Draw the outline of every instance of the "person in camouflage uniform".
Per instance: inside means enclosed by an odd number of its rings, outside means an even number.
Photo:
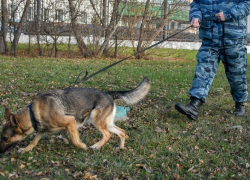
[[[178,103],[174,106],[179,112],[185,115],[190,119],[195,120],[198,118],[200,106],[205,102],[207,96],[218,67],[220,60],[221,60],[225,68],[225,72],[231,88],[231,92],[233,99],[235,102],[235,107],[234,114],[237,116],[241,116],[245,114],[245,109],[244,102],[246,102],[248,98],[246,75],[247,61],[247,51],[244,45],[245,39],[247,35],[246,30],[246,18],[250,13],[250,0],[194,0],[190,6],[190,22],[193,27],[199,27],[199,35],[202,40],[202,44],[197,54],[197,65],[195,74],[191,88],[189,92],[191,100],[189,104],[185,105]]]

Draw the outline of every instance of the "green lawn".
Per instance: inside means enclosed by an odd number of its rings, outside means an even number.
[[[117,125],[126,130],[127,137],[125,146],[127,150],[116,150],[120,139],[114,135],[99,151],[85,151],[78,149],[71,143],[65,144],[58,134],[44,136],[35,148],[30,152],[22,154],[17,153],[18,148],[27,146],[35,135],[31,135],[8,154],[0,157],[0,179],[16,178],[21,179],[40,179],[44,178],[51,179],[113,179],[250,179],[250,132],[249,103],[246,104],[246,114],[243,118],[233,116],[234,103],[230,94],[230,90],[222,64],[219,68],[206,102],[202,107],[198,121],[191,121],[177,112],[174,108],[175,103],[180,102],[186,104],[189,100],[188,91],[192,81],[196,64],[195,57],[197,51],[181,50],[158,49],[154,51],[149,51],[146,60],[128,60],[105,71],[80,84],[80,86],[94,87],[105,91],[112,90],[127,90],[136,86],[146,75],[150,78],[152,87],[150,92],[146,98],[136,105],[132,106],[128,114],[129,120],[125,122],[117,122]],[[75,79],[82,70],[87,70],[90,74],[118,60],[82,59],[55,59],[0,56],[0,93],[1,97],[0,120],[0,127],[5,123],[4,109],[9,106],[15,113],[30,102],[35,93],[56,89],[65,88],[74,83]],[[80,130],[80,139],[89,146],[101,139],[101,134],[90,124]],[[241,126],[243,129],[235,129],[234,126]],[[62,133],[63,137],[68,137],[68,133]]]

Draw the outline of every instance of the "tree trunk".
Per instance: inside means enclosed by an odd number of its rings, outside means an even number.
[[[138,38],[137,52],[141,51],[142,49],[142,45],[143,39],[145,35],[144,31],[145,29],[146,22],[148,17],[148,13],[150,5],[150,0],[147,0],[146,3],[143,17],[142,22],[140,27],[139,40]],[[139,59],[143,56],[143,53],[141,53],[137,55],[136,58]]]
[[[103,36],[106,37],[106,33],[107,19],[107,0],[103,0]],[[107,55],[108,55],[108,46],[106,46],[106,48],[104,50],[104,54]]]
[[[42,56],[42,50],[40,44],[40,32],[41,16],[41,0],[37,0],[37,4],[36,19],[36,28],[37,44],[39,52],[39,56]]]
[[[115,37],[115,45],[114,58],[118,57],[117,56],[118,46],[118,33],[117,35],[118,32],[116,28]],[[118,22],[118,20],[117,22],[118,18],[116,15],[116,25]]]
[[[7,0],[1,0],[2,15],[2,19],[1,22],[2,20],[0,35],[0,51],[1,55],[3,53],[7,54],[7,43],[6,39],[8,27],[8,17],[7,4]]]
[[[168,15],[167,17],[168,11],[168,0],[164,0],[164,6],[163,4],[164,8],[164,19],[167,19]],[[167,36],[168,30],[168,23],[166,23],[165,25],[164,23],[163,32],[163,38],[164,40]]]
[[[91,57],[91,54],[88,53],[88,51],[87,47],[82,38],[81,34],[77,28],[77,17],[75,9],[75,4],[76,4],[75,0],[67,0],[69,1],[69,5],[71,16],[71,21],[72,29],[78,45],[78,47],[82,55],[82,56],[87,57]]]
[[[98,55],[99,55],[103,54],[104,50],[108,48],[109,43],[110,39],[114,33],[115,33],[118,26],[118,23],[115,22],[119,22],[123,16],[124,11],[126,6],[127,6],[127,1],[123,2],[124,4],[124,6],[122,10],[119,18],[116,16],[118,16],[118,12],[119,8],[118,10],[119,5],[122,1],[120,0],[118,0],[114,2],[113,11],[112,13],[110,22],[108,27],[107,28],[105,36],[105,39],[98,53]]]
[[[114,54],[114,58],[117,58],[118,44],[118,37],[119,36],[115,35],[115,47]]]
[[[27,17],[27,14],[30,3],[31,5],[31,0],[27,0],[24,9],[20,22],[19,22],[17,30],[15,30],[14,35],[14,37],[13,42],[11,48],[11,53],[15,55],[13,56],[16,56],[16,48],[18,44],[18,43],[21,33],[22,30]]]
[[[4,52],[5,45],[4,44],[3,36],[1,34],[0,39],[0,53],[3,54]]]
[[[71,31],[70,29],[70,33],[68,41],[68,47],[69,57],[72,58],[71,44]]]
[[[56,59],[58,54],[57,41],[59,36],[58,36],[54,38],[54,43],[55,53],[55,57]]]
[[[103,0],[103,25],[102,25],[104,29],[104,37],[105,35],[105,29],[107,25],[107,0]]]
[[[29,33],[29,41],[28,54],[30,54],[31,46],[31,35]]]

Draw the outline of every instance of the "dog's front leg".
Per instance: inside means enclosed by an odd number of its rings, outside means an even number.
[[[71,116],[69,116],[65,117],[65,120],[68,121],[67,129],[70,135],[72,141],[74,145],[75,145],[79,148],[86,150],[87,150],[87,146],[83,143],[81,141],[79,137],[79,134],[76,121],[75,118]]]
[[[37,134],[31,143],[25,148],[21,148],[17,151],[20,153],[23,153],[29,151],[31,151],[37,144],[42,137],[44,133],[45,132],[41,132],[37,133]]]

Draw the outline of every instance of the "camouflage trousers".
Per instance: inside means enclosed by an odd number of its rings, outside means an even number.
[[[235,102],[246,102],[248,97],[246,76],[247,60],[247,50],[243,44],[239,44],[237,45],[225,46],[225,51],[223,47],[217,47],[205,45],[201,46],[197,54],[197,65],[194,80],[193,78],[192,86],[189,93],[192,97],[198,98],[205,102],[207,96],[212,83],[217,71],[220,60],[223,63],[225,70],[226,75],[231,88],[231,93],[233,98]]]

